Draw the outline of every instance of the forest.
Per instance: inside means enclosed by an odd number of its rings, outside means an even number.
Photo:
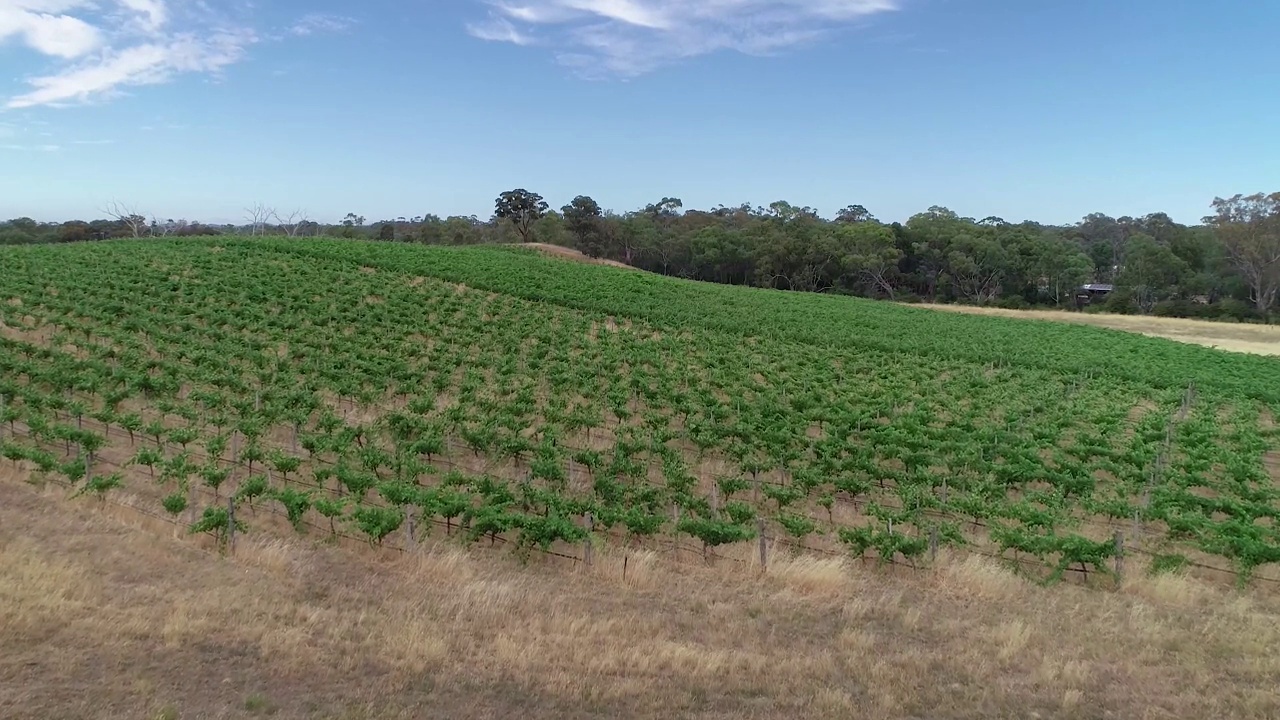
[[[497,197],[491,218],[428,215],[371,222],[352,212],[337,224],[320,224],[301,209],[285,214],[259,203],[247,210],[244,224],[216,225],[152,217],[116,204],[104,211],[108,219],[44,223],[21,217],[0,224],[0,244],[75,242],[124,237],[219,235],[325,236],[445,245],[537,242],[576,248],[592,257],[611,259],[655,273],[704,281],[799,291],[837,293],[900,301],[980,304],[1014,308],[1037,306],[1079,308],[1078,291],[1085,284],[1101,285],[1110,292],[1093,298],[1085,310],[1246,321],[1274,321],[1280,281],[1280,193],[1216,198],[1202,223],[1184,226],[1163,213],[1117,218],[1095,212],[1070,225],[1048,225],[1032,221],[1010,222],[998,217],[970,218],[936,205],[902,222],[881,222],[862,205],[850,205],[829,218],[810,207],[779,201],[766,206],[719,206],[706,210],[685,208],[680,199],[667,197],[632,212],[608,212],[589,196],[579,196],[556,211],[537,193],[515,188]]]

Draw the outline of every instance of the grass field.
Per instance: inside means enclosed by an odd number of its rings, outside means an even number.
[[[5,458],[4,579],[51,576],[49,591],[14,597],[19,640],[42,637],[61,603],[85,616],[65,631],[107,657],[127,643],[129,629],[97,639],[92,612],[121,613],[111,628],[135,628],[139,654],[155,642],[225,675],[243,645],[258,675],[231,678],[236,693],[263,692],[251,702],[213,692],[189,701],[199,710],[276,703],[301,717],[309,696],[327,713],[396,714],[436,692],[456,710],[473,694],[491,716],[525,699],[547,714],[605,714],[730,716],[835,715],[871,703],[887,716],[986,716],[1040,707],[1043,714],[1128,715],[1141,706],[1180,716],[1156,694],[1208,712],[1263,717],[1277,708],[1244,688],[1276,667],[1252,641],[1270,620],[1280,552],[1277,467],[1280,361],[1066,324],[956,315],[852,299],[698,284],[608,267],[570,263],[518,248],[429,248],[372,242],[218,239],[0,248],[0,454]],[[163,605],[205,573],[218,592],[187,598],[191,616],[149,626],[126,609]],[[14,708],[74,712],[56,704],[68,686],[36,686],[36,696],[0,696]],[[226,629],[234,594],[263,598],[253,622]],[[1225,685],[1187,682],[1235,646]],[[341,661],[322,672],[303,651],[316,636]],[[1170,664],[1142,651],[1138,644],[1210,656]],[[1011,648],[992,659],[966,647],[980,633]],[[1033,647],[1061,649],[1061,664],[1025,667]],[[389,684],[342,685],[342,672],[371,677],[384,670]],[[297,684],[250,686],[284,667]],[[199,552],[235,543],[233,566]],[[285,582],[296,567],[314,568],[310,585]],[[122,608],[101,608],[95,597],[134,598]],[[119,568],[124,588],[88,569]],[[878,658],[858,670],[840,652]],[[556,597],[553,611],[518,599]],[[1067,642],[1068,621],[1091,625]],[[11,664],[0,679],[33,677]],[[142,530],[104,523],[114,513]],[[1216,642],[1190,631],[1207,621]],[[1140,694],[1120,696],[1118,677]],[[547,573],[516,570],[522,560]]]
[[[1169,339],[1234,352],[1273,356],[1280,355],[1280,326],[1218,322],[1191,319],[1043,310],[1016,310],[958,305],[925,304],[918,307],[945,311],[996,317],[1041,320],[1081,324]]]
[[[242,541],[232,562],[171,539],[156,521],[120,506],[68,503],[61,488],[31,486],[2,475],[0,486],[0,716],[7,718],[413,718],[430,717],[811,718],[855,717],[904,718],[1271,718],[1280,710],[1273,688],[1279,672],[1280,610],[1274,599],[1180,576],[1133,577],[1121,592],[1034,585],[980,556],[944,556],[927,571],[887,570],[839,559],[786,559],[764,577],[721,566],[679,565],[648,551],[632,550],[625,582],[620,553],[603,555],[590,571],[552,561],[523,569],[511,556],[439,543],[407,558],[387,559],[365,547],[338,547],[258,533]]]

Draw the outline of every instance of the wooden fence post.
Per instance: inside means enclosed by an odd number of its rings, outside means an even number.
[[[411,553],[416,550],[416,545],[415,522],[417,507],[411,506],[406,510],[405,545],[405,551]]]
[[[85,469],[84,480],[86,484],[92,480],[92,456],[86,454],[82,445],[77,444],[77,458],[84,461]]]
[[[934,526],[930,528],[929,541],[929,549],[931,562],[936,560],[938,548],[939,536],[938,528]]]
[[[584,519],[586,534],[584,542],[583,557],[584,562],[587,567],[591,567],[593,563],[593,529],[594,525],[593,514],[586,511]]]
[[[1124,536],[1122,531],[1117,530],[1114,535],[1115,557],[1115,571],[1119,581],[1123,581],[1124,567],[1124,556],[1125,552],[1124,543]]]
[[[228,555],[234,556],[236,527],[235,518],[235,500],[233,495],[228,500],[227,537],[227,549]]]
[[[767,540],[765,532],[765,521],[763,517],[757,518],[759,548],[760,570],[763,574],[767,569]]]

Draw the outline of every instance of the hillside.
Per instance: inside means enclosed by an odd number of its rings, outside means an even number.
[[[234,556],[236,562],[314,563],[345,586],[380,588],[370,601],[379,612],[433,614],[441,598],[405,605],[397,593],[424,562],[434,582],[542,597],[571,575],[564,603],[604,602],[589,628],[534,608],[512,618],[549,632],[435,642],[452,620],[418,630],[432,652],[395,670],[405,683],[450,676],[444,657],[498,657],[474,692],[500,707],[506,692],[547,697],[546,712],[563,717],[566,702],[613,709],[656,699],[648,685],[592,689],[636,659],[594,657],[561,635],[595,636],[628,623],[678,635],[712,610],[724,627],[796,615],[793,652],[854,632],[845,654],[893,643],[903,654],[853,687],[827,693],[762,684],[756,707],[743,694],[761,669],[798,662],[760,649],[754,667],[730,659],[753,650],[731,635],[697,636],[709,659],[669,644],[647,678],[689,677],[676,708],[699,716],[794,713],[818,716],[877,701],[887,716],[917,716],[934,702],[922,684],[893,685],[888,676],[936,667],[929,645],[966,642],[999,617],[1000,662],[964,673],[965,661],[947,665],[951,685],[988,684],[1038,643],[1062,643],[1040,608],[1015,611],[1029,599],[1098,628],[1063,645],[1063,660],[1030,685],[1006,684],[993,700],[959,699],[948,716],[968,717],[1033,706],[1068,714],[1083,703],[1131,716],[1135,700],[1111,697],[1108,662],[1158,694],[1258,718],[1277,708],[1245,694],[1185,696],[1195,664],[1079,654],[1114,631],[1102,618],[1154,604],[1166,625],[1125,630],[1172,647],[1192,643],[1186,629],[1213,616],[1244,666],[1219,669],[1238,683],[1274,671],[1241,636],[1271,622],[1278,569],[1280,362],[1094,328],[941,313],[854,299],[709,285],[550,258],[522,248],[441,248],[371,243],[222,238],[0,248],[0,449],[5,470],[3,578],[14,586],[53,573],[49,594],[14,597],[19,640],[32,641],[43,620],[119,588],[87,579],[87,566],[146,574],[128,552],[91,551],[66,527],[120,534],[77,513],[100,513],[148,528],[118,541],[157,555],[151,586],[188,585],[203,561],[237,593],[290,574],[279,567],[250,581],[170,537]],[[359,623],[355,597],[288,584],[295,610],[258,614],[239,641],[261,649],[259,671],[315,675],[314,666],[289,650],[313,636],[300,617]],[[138,629],[143,640],[178,647],[217,624],[218,608],[189,599],[196,617]],[[878,627],[869,602],[899,605],[885,628],[856,631],[821,620],[829,612]],[[324,642],[375,672],[377,648],[334,637]],[[90,615],[66,631],[89,647],[116,647],[94,633]],[[568,654],[552,668],[516,662],[536,648]],[[739,691],[707,691],[703,676],[731,676]],[[479,609],[452,615],[459,624],[487,623]],[[1252,600],[1229,600],[1232,585],[1249,586]],[[305,681],[288,707],[304,716]],[[512,577],[521,561],[546,570]],[[11,664],[0,679],[30,677]],[[44,689],[45,709],[65,709]],[[1230,618],[1206,608],[1228,602]],[[135,602],[166,603],[164,592]]]
[[[852,299],[707,285],[545,258],[521,249],[453,249],[336,241],[222,240],[85,245],[6,250],[0,309],[8,457],[107,494],[141,476],[173,515],[229,527],[218,499],[228,493],[287,512],[294,523],[344,527],[379,542],[416,516],[422,525],[464,523],[470,535],[571,554],[579,552],[590,512],[596,539],[702,550],[759,541],[915,564],[941,545],[1039,562],[1052,578],[1066,572],[1105,573],[1114,565],[1115,533],[1128,534],[1128,550],[1171,564],[1245,575],[1273,572],[1280,553],[1274,522],[1280,509],[1272,477],[1280,362],[1088,328],[936,313]]]

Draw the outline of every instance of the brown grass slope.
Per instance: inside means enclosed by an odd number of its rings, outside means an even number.
[[[1182,577],[1134,578],[1118,593],[1074,586],[1040,589],[982,558],[953,559],[925,572],[901,572],[830,559],[778,558],[763,578],[733,562],[709,567],[675,566],[649,552],[632,552],[623,580],[621,555],[606,555],[587,571],[537,558],[523,567],[508,554],[436,544],[396,558],[308,539],[260,534],[242,537],[235,558],[221,558],[109,503],[66,498],[64,488],[34,486],[6,464],[0,483],[0,718],[501,718],[847,718],[1262,718],[1280,715],[1275,688],[1280,679],[1280,604],[1257,591],[1243,595]]]
[[[1229,351],[1252,354],[1280,356],[1280,326],[1218,322],[1191,319],[1074,312],[1055,310],[1017,310],[959,305],[925,304],[915,306],[934,310],[991,316],[1053,321],[1088,325],[1157,337]]]

